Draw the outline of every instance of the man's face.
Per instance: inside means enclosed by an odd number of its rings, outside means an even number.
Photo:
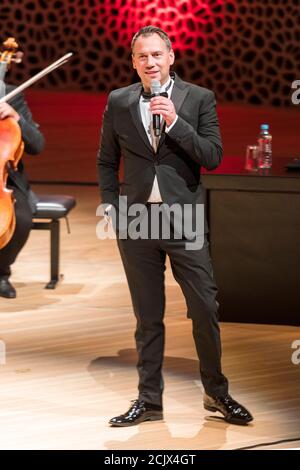
[[[170,67],[174,62],[174,54],[173,49],[169,51],[166,44],[158,34],[155,33],[150,36],[139,36],[134,45],[132,59],[133,66],[136,70],[146,90],[150,89],[151,80],[159,80],[162,86],[168,79]]]

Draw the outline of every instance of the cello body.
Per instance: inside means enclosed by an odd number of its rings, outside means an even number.
[[[4,248],[12,238],[16,224],[16,220],[14,208],[14,199],[12,190],[7,188],[8,170],[10,166],[16,172],[18,163],[22,156],[24,148],[21,135],[21,130],[17,122],[10,116],[0,120],[0,249]],[[22,53],[16,52],[18,45],[13,37],[3,42],[5,49],[1,54],[0,61],[0,80],[1,90],[4,90],[4,77],[8,67],[12,61],[20,62]]]
[[[7,118],[0,121],[0,249],[4,248],[12,238],[15,228],[16,221],[14,207],[14,199],[12,190],[7,188],[8,168],[9,164],[15,171],[19,161],[22,156],[24,148],[24,144],[21,137],[21,131],[19,126],[15,120],[11,118]]]

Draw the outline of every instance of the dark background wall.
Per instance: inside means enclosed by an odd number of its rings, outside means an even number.
[[[291,104],[291,83],[298,78],[300,67],[300,0],[267,0],[263,1],[245,0],[234,1],[158,0],[63,0],[35,0],[0,0],[1,40],[13,35],[18,41],[25,55],[23,64],[14,66],[10,74],[10,81],[20,83],[68,51],[73,51],[75,56],[70,63],[43,79],[34,86],[48,89],[106,91],[128,84],[137,79],[131,68],[129,47],[132,36],[140,27],[150,24],[158,25],[167,31],[173,41],[177,59],[174,69],[182,78],[214,90],[219,101],[288,106]]]

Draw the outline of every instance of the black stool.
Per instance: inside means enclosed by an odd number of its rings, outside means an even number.
[[[40,230],[50,230],[50,245],[51,267],[51,277],[50,282],[46,284],[45,288],[50,289],[55,289],[58,282],[61,276],[59,274],[59,245],[60,241],[59,237],[60,231],[60,218],[66,218],[69,233],[69,227],[67,217],[69,213],[76,205],[75,197],[63,195],[41,195],[37,194],[38,201],[36,205],[36,211],[33,217],[33,229]],[[49,218],[50,222],[42,221]]]

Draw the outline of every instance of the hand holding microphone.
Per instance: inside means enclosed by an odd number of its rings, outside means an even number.
[[[172,124],[176,117],[176,111],[173,103],[168,97],[160,96],[161,88],[160,82],[157,80],[151,80],[151,92],[154,96],[151,100],[150,105],[150,109],[153,115],[153,127],[155,136],[159,136],[161,131],[160,126],[160,114],[164,119],[168,128]]]

